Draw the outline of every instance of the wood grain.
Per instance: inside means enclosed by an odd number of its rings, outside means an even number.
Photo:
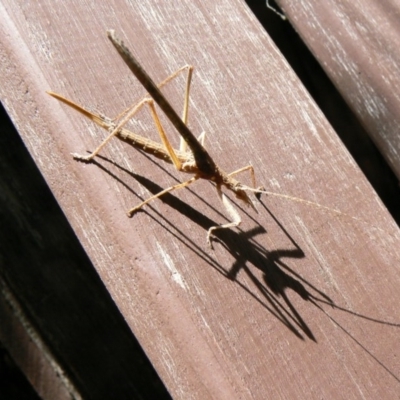
[[[374,141],[396,174],[400,179],[400,139],[398,134],[400,127],[400,97],[399,93],[400,61],[400,52],[399,48],[400,34],[398,21],[400,16],[400,3],[394,0],[382,2],[372,0],[347,2],[328,1],[323,3],[313,0],[299,2],[287,0],[279,0],[278,2],[284,10],[290,21],[318,60]]]
[[[171,399],[169,394],[109,295],[65,217],[12,124],[1,106],[0,111],[1,130],[0,141],[0,273],[0,340],[42,399],[83,398],[109,398],[111,393],[115,398],[144,399]],[[32,398],[22,392],[23,386],[7,375],[7,382],[0,388],[0,398]],[[2,376],[6,375],[3,369]]]
[[[80,2],[58,3],[46,1],[39,5],[5,0],[1,6],[1,53],[3,82],[0,97],[111,295],[174,398],[196,399],[213,398],[360,398],[395,397],[399,391],[400,369],[398,350],[400,233],[388,214],[324,118],[247,8],[239,1],[173,3],[160,1],[141,3],[113,1],[97,6]],[[186,63],[195,65],[189,124],[195,134],[207,131],[206,148],[225,171],[232,171],[251,162],[255,167],[258,181],[269,190],[310,200],[343,211],[347,216],[270,196],[260,200],[257,214],[247,209],[240,209],[244,221],[240,229],[220,232],[213,252],[205,246],[206,231],[210,226],[227,221],[213,187],[203,182],[153,203],[131,220],[124,213],[142,199],[184,178],[162,163],[151,159],[116,140],[106,148],[96,163],[86,165],[74,161],[69,153],[93,149],[104,134],[44,93],[50,89],[113,116],[143,95],[142,89],[108,43],[105,30],[115,28],[156,82]],[[178,80],[164,92],[178,110],[182,106],[183,81]],[[144,112],[131,129],[156,138],[150,119]]]

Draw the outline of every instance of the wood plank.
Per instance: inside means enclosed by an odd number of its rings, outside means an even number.
[[[400,179],[400,139],[398,134],[400,127],[400,97],[398,87],[400,72],[400,52],[399,47],[400,35],[398,20],[400,13],[400,3],[395,1],[380,2],[375,0],[344,2],[332,1],[325,4],[315,0],[298,2],[283,0],[277,0],[287,17],[318,60],[374,141],[396,174]]]
[[[22,362],[25,371],[31,370],[29,377],[41,398],[52,398],[62,399],[81,398],[74,386],[63,373],[63,371],[52,357],[52,353],[36,333],[28,318],[25,316],[21,306],[6,283],[0,276],[0,318],[2,325],[0,329],[0,338],[10,351],[20,365]],[[3,386],[0,391],[4,397]],[[39,364],[41,368],[36,368]],[[39,363],[36,361],[40,359]]]
[[[325,116],[375,191],[398,225],[400,225],[400,191],[399,180],[367,132],[326,73],[288,20],[284,20],[265,6],[265,4],[256,0],[246,0],[246,2],[271,37],[278,48]]]
[[[0,107],[1,134],[0,139],[0,268],[0,339],[17,365],[25,374],[42,399],[85,398],[109,398],[111,392],[115,398],[144,399],[171,399],[169,394],[109,295],[26,149],[4,110]],[[23,398],[21,392],[7,397],[4,385],[0,385],[0,398]],[[9,377],[8,386],[21,388],[21,384]]]
[[[266,392],[270,398],[344,398],[393,396],[399,388],[398,323],[400,236],[396,226],[326,121],[252,15],[241,2],[193,2],[177,5],[170,2],[154,1],[132,6],[118,0],[92,9],[87,3],[71,2],[68,6],[47,2],[38,5],[4,1],[1,9],[2,71],[6,84],[1,87],[1,98],[109,292],[174,398],[265,398]],[[244,220],[240,230],[220,232],[213,252],[205,246],[205,234],[210,226],[227,221],[212,186],[201,182],[156,202],[130,220],[125,215],[126,210],[153,192],[184,179],[169,167],[148,158],[120,142],[110,144],[96,164],[84,165],[73,160],[68,153],[93,149],[104,134],[44,94],[48,88],[113,116],[144,93],[110,46],[104,32],[107,28],[116,28],[154,78],[159,81],[186,62],[196,66],[191,99],[190,126],[196,134],[207,131],[206,147],[225,170],[232,171],[250,162],[255,166],[258,180],[269,190],[304,198],[340,210],[351,217],[270,196],[257,203],[258,213],[239,207]],[[181,105],[183,82],[178,80],[165,92],[177,108]],[[157,138],[149,119],[144,113],[134,128]]]

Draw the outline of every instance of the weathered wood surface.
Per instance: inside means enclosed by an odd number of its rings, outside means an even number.
[[[63,3],[43,2],[39,5],[5,0],[1,6],[1,44],[2,76],[1,99],[114,300],[174,398],[361,398],[395,398],[400,386],[398,288],[399,284],[400,232],[323,117],[253,17],[241,2],[191,2],[187,4],[157,1],[129,5],[121,1],[95,6],[77,2]],[[221,231],[213,252],[205,246],[206,229],[226,220],[213,187],[203,181],[156,202],[130,220],[124,212],[152,193],[183,179],[168,166],[143,155],[116,140],[101,153],[105,156],[89,166],[74,161],[69,153],[93,149],[105,134],[43,93],[50,88],[112,117],[144,93],[109,43],[104,30],[115,28],[157,81],[187,62],[196,66],[191,98],[190,126],[196,134],[207,131],[206,147],[225,170],[232,171],[250,162],[255,166],[258,180],[269,190],[311,200],[342,211],[356,219],[286,200],[265,196],[257,206],[259,213],[240,208],[244,220],[240,230]],[[182,79],[165,91],[176,107],[180,107],[183,90]],[[144,112],[134,129],[157,138],[150,120]]]
[[[17,299],[13,295],[5,281],[0,276],[0,319],[2,326],[0,329],[0,337],[3,343],[20,365],[32,367],[29,373],[23,368],[24,372],[29,376],[29,380],[34,382],[34,386],[42,398],[46,398],[69,399],[77,392],[67,377],[63,376],[61,369],[56,368],[57,364],[52,358],[52,353],[45,344],[35,333],[35,329],[31,325],[29,321],[25,316]],[[13,398],[5,395],[3,382],[0,393],[5,398]],[[2,381],[4,378],[4,371],[2,371]],[[30,361],[22,362],[24,358]],[[40,369],[35,367],[40,365]],[[40,363],[36,362],[40,359]]]
[[[109,399],[111,395],[119,399],[170,399],[169,394],[112,300],[30,156],[4,110],[0,106],[0,226],[0,340],[42,399],[84,398]],[[2,379],[8,381],[6,385],[0,384],[0,399],[29,398],[21,384],[10,377],[1,369]],[[7,388],[12,395],[7,395]]]
[[[338,1],[321,2],[317,0],[309,0],[300,2],[288,0],[277,0],[290,21],[323,67],[383,154],[399,179],[400,177],[400,57],[400,50],[398,44],[400,40],[400,2],[395,0],[384,1],[362,0],[342,2]]]

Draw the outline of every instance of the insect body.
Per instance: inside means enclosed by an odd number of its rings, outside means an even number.
[[[247,192],[272,194],[324,208],[328,208],[312,202],[265,191],[261,188],[255,188],[255,178],[253,166],[249,165],[230,173],[225,173],[215,162],[204,147],[204,133],[197,139],[187,126],[188,107],[190,86],[193,66],[184,66],[166,79],[158,87],[151,79],[121,40],[116,37],[114,31],[110,29],[107,33],[112,43],[125,62],[147,91],[147,95],[140,102],[126,110],[119,116],[113,120],[91,112],[58,94],[51,92],[47,92],[52,96],[73,108],[110,132],[106,139],[89,155],[72,154],[75,159],[88,162],[96,156],[109,140],[111,140],[114,136],[142,150],[174,165],[178,171],[193,174],[190,179],[165,189],[144,201],[128,211],[128,216],[132,215],[150,201],[176,189],[185,187],[199,179],[205,179],[215,184],[218,196],[231,218],[231,222],[209,228],[207,235],[207,243],[212,247],[211,241],[212,233],[217,229],[236,227],[241,223],[240,215],[226,195],[221,191],[223,186],[235,194],[237,198],[255,209],[254,205]],[[134,133],[124,128],[125,124],[146,104],[149,108],[162,143],[156,142]],[[159,89],[184,70],[187,70],[187,80],[184,104],[183,114],[180,118]],[[173,148],[166,135],[157,113],[154,102],[158,104],[180,134],[181,138],[179,151]],[[253,187],[246,186],[232,177],[237,174],[249,170],[252,179]],[[338,210],[329,210],[342,214]],[[113,122],[118,119],[118,123]]]

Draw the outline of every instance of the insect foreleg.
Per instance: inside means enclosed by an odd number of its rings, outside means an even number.
[[[252,165],[248,165],[239,169],[228,174],[229,177],[231,177],[242,172],[244,172],[248,170],[250,171],[250,174],[252,182],[253,188],[256,188],[256,184],[255,175],[254,169]]]

